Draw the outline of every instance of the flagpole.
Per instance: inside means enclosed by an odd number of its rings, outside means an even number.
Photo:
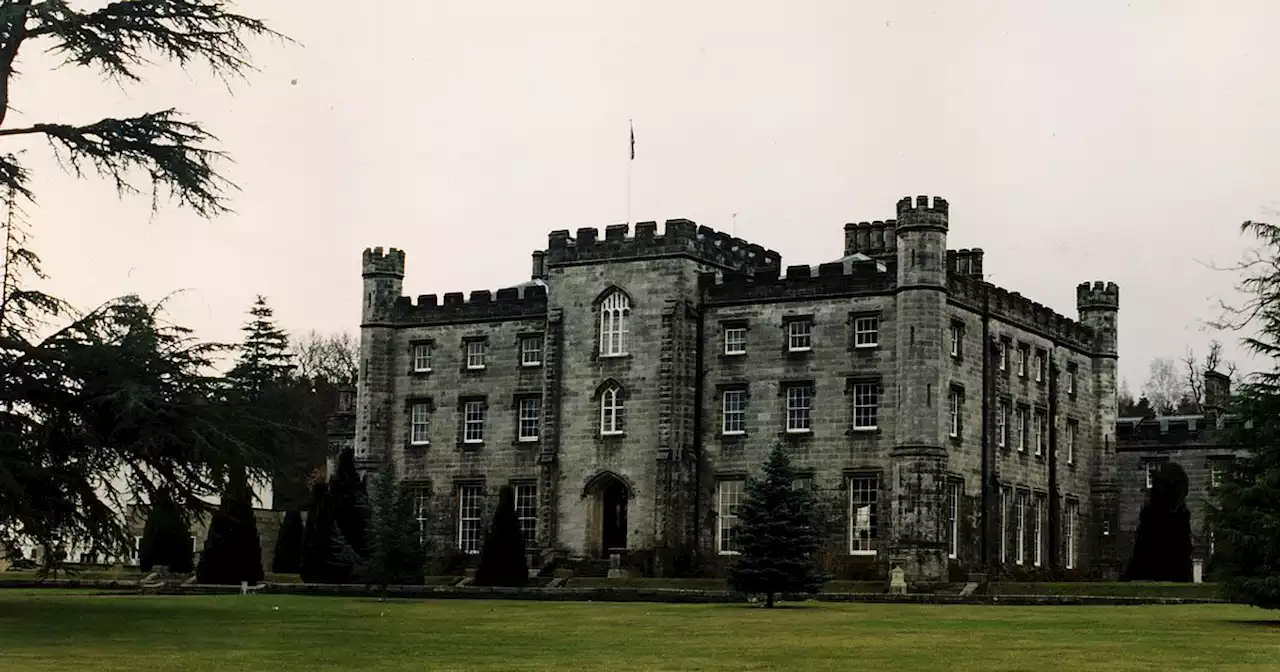
[[[626,224],[631,225],[631,204],[632,182],[632,166],[635,156],[635,144],[633,120],[629,119],[630,135],[630,157],[628,162],[627,179],[627,213]]]

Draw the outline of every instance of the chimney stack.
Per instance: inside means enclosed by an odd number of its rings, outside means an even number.
[[[1220,414],[1230,398],[1230,379],[1227,375],[1217,371],[1209,370],[1204,373],[1204,396],[1203,405],[1206,413]]]
[[[539,250],[532,253],[532,275],[531,279],[541,279],[545,278],[545,252]]]

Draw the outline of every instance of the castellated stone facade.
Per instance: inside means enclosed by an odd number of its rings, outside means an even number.
[[[1078,285],[1076,321],[984,281],[982,250],[946,250],[950,207],[941,197],[899,200],[895,219],[845,225],[843,255],[828,264],[782,267],[780,254],[684,220],[626,225],[551,232],[546,249],[533,252],[532,280],[517,287],[411,298],[400,296],[406,254],[394,249],[365,250],[361,357],[354,427],[356,456],[370,467],[388,455],[421,494],[422,520],[437,546],[478,551],[500,487],[511,483],[530,547],[544,553],[596,558],[619,554],[656,572],[723,569],[735,551],[736,511],[745,478],[757,472],[774,444],[787,448],[805,486],[816,491],[827,529],[823,563],[839,575],[882,575],[892,563],[916,580],[944,580],[957,572],[1040,567],[1102,572],[1117,566],[1117,550],[1102,527],[1116,524],[1116,285],[1095,282]]]

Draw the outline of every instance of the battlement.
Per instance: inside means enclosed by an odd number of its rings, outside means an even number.
[[[815,275],[810,266],[799,265],[787,267],[785,276],[780,276],[777,269],[758,270],[753,274],[734,272],[699,274],[699,286],[708,304],[785,300],[881,293],[891,291],[896,285],[896,273],[891,270],[881,270],[876,261],[863,261],[833,262],[820,264]]]
[[[474,290],[467,297],[461,292],[444,293],[442,303],[436,294],[418,295],[416,304],[411,297],[403,296],[396,300],[394,314],[397,322],[409,324],[436,324],[530,318],[545,315],[547,303],[547,291],[544,285],[526,285],[522,290],[515,287],[500,289],[495,294],[489,290]]]
[[[914,206],[911,197],[904,197],[897,202],[897,228],[901,230],[910,227],[947,228],[949,219],[949,204],[944,198],[935,196],[932,200],[932,206],[930,206],[929,197],[925,195],[920,195],[915,198]]]
[[[363,251],[362,262],[362,275],[366,277],[377,275],[388,275],[403,278],[405,266],[405,252],[396,248],[391,248],[384,254],[383,247],[367,248]]]
[[[949,274],[966,276],[981,280],[984,276],[983,269],[983,259],[984,253],[981,248],[966,249],[948,250],[946,258],[947,269]]]
[[[844,225],[845,241],[844,255],[859,253],[869,256],[875,256],[896,254],[897,237],[896,232],[897,220],[880,221],[849,223]]]
[[[1060,343],[1088,352],[1093,350],[1094,330],[1021,295],[984,282],[979,278],[953,274],[947,279],[951,298],[974,311],[982,312],[984,304],[984,292],[989,292],[985,299],[991,314],[999,319],[1031,331],[1040,333]]]
[[[776,269],[781,267],[781,254],[685,219],[674,219],[665,221],[665,229],[662,235],[657,235],[657,222],[641,222],[636,224],[633,237],[627,224],[612,225],[606,228],[604,238],[600,239],[596,228],[578,228],[574,238],[567,229],[550,232],[545,262],[547,266],[587,262],[684,255],[731,270],[745,270]]]
[[[1096,281],[1091,284],[1087,282],[1082,283],[1077,286],[1077,307],[1079,311],[1092,310],[1117,310],[1119,302],[1119,292],[1118,285],[1113,282],[1104,283],[1100,281]]]
[[[1226,446],[1230,443],[1229,432],[1246,424],[1241,417],[1227,415],[1187,415],[1183,416],[1160,416],[1153,418],[1118,418],[1116,424],[1116,444],[1118,452],[1143,450],[1202,447],[1206,448]]]

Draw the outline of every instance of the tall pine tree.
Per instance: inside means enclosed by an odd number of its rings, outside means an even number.
[[[420,537],[415,509],[415,500],[411,489],[396,482],[394,464],[388,459],[381,470],[375,487],[372,525],[368,558],[364,566],[364,577],[366,582],[380,587],[384,593],[388,585],[421,585],[424,579],[425,556]]]
[[[272,565],[272,572],[279,574],[299,574],[304,532],[302,517],[300,511],[288,511],[285,516],[280,527],[274,549]]]
[[[239,392],[252,400],[260,400],[266,395],[272,392],[288,379],[294,368],[287,334],[275,324],[273,311],[264,296],[258,295],[249,311],[251,318],[242,328],[244,337],[239,347],[237,362],[228,374],[228,378],[234,382]]]
[[[1188,479],[1184,470],[1176,463],[1166,462],[1152,474],[1152,487],[1141,511],[1132,557],[1124,573],[1123,580],[1187,582],[1192,579],[1192,551],[1190,513],[1185,501],[1188,490]]]
[[[193,552],[190,531],[181,511],[166,492],[161,492],[155,497],[145,524],[139,550],[139,566],[142,571],[147,572],[158,566],[166,567],[171,573],[190,573],[193,568]]]
[[[333,575],[332,568],[334,561],[335,534],[336,528],[333,516],[333,506],[327,482],[319,481],[313,486],[312,501],[304,527],[303,548],[299,566],[300,578],[307,583],[330,583]]]
[[[197,570],[197,582],[204,584],[235,585],[243,582],[256,584],[263,579],[261,548],[252,502],[252,492],[243,471],[232,473],[221,503],[211,519],[205,546]]]
[[[329,493],[333,503],[333,516],[343,540],[360,559],[368,558],[369,538],[369,523],[371,514],[366,486],[355,467],[354,452],[348,448],[340,454],[336,473],[329,483]]]
[[[820,532],[813,494],[810,490],[794,487],[795,475],[788,456],[781,446],[775,445],[765,464],[763,479],[749,478],[745,487],[745,499],[737,511],[738,521],[737,536],[739,555],[729,570],[729,582],[734,589],[747,594],[766,595],[766,607],[772,608],[778,593],[816,593],[826,578],[817,569],[816,553],[820,545]]]
[[[519,520],[515,511],[514,490],[510,485],[504,485],[500,490],[498,507],[484,542],[474,582],[478,586],[504,586],[517,587],[526,585],[528,577],[528,568],[525,554],[526,550]]]

